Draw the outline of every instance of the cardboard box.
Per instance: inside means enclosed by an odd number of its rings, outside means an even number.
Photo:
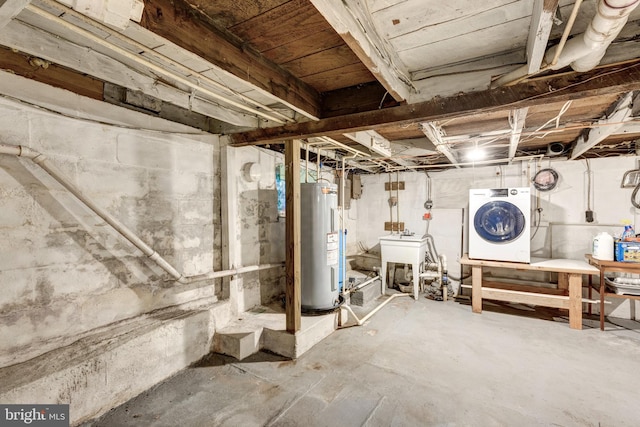
[[[615,243],[615,261],[622,262],[631,262],[640,263],[640,242],[635,242],[619,241]]]

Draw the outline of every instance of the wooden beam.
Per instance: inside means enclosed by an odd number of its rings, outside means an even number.
[[[526,117],[528,112],[528,107],[512,110],[510,117],[511,132],[509,150],[508,156],[510,163],[516,155],[517,146],[518,146],[525,122]]]
[[[374,131],[357,131],[359,132],[345,133],[344,136],[357,143],[384,157],[391,157],[390,142],[380,134]]]
[[[286,330],[290,333],[294,333],[300,329],[301,323],[301,253],[300,249],[301,237],[300,194],[300,140],[293,140],[285,144],[285,172],[286,206],[285,212],[286,218],[286,279],[285,300]]]
[[[553,26],[553,20],[555,12],[558,6],[559,0],[534,0],[532,17],[527,44],[528,74],[533,74],[540,70],[541,64],[545,53],[547,49],[548,40]]]
[[[48,61],[0,47],[0,69],[9,70],[18,75],[25,77],[82,95],[95,99],[103,100],[104,90],[104,85],[103,81],[93,78],[85,74],[74,71],[64,67],[59,66]]]
[[[597,122],[597,127],[589,129],[587,133],[580,136],[571,151],[570,159],[574,159],[581,155],[623,127],[623,122],[630,120],[632,115],[633,99],[633,92],[629,92],[612,107],[612,112],[608,114]],[[607,124],[611,125],[605,126]]]
[[[460,168],[459,164],[459,160],[455,154],[448,145],[443,139],[444,132],[441,127],[437,124],[433,122],[426,122],[421,124],[421,129],[425,135],[435,146],[436,150],[445,155],[451,164],[455,165],[456,168]]]
[[[417,122],[436,121],[472,115],[491,110],[522,108],[545,104],[552,102],[563,102],[590,96],[599,96],[626,92],[640,89],[640,60],[634,63],[621,66],[603,68],[585,73],[574,73],[558,76],[551,76],[521,83],[516,85],[462,94],[446,98],[438,98],[419,103],[336,117],[233,134],[231,138],[234,146],[256,145],[295,138],[306,138],[318,136],[329,136],[371,129],[378,130],[390,125],[410,125]]]
[[[269,60],[253,49],[247,46],[227,31],[198,18],[200,14],[181,0],[145,0],[145,6],[140,25],[150,31],[201,57],[233,75],[250,83],[260,89],[271,93],[279,98],[290,107],[311,117],[318,118],[321,113],[321,100],[319,94],[310,86]]]
[[[0,31],[16,16],[30,3],[30,0],[0,0]]]
[[[396,101],[406,100],[414,89],[406,72],[399,67],[402,63],[395,53],[385,48],[384,42],[380,37],[367,12],[360,7],[358,2],[339,2],[332,0],[311,0],[312,3],[342,38],[351,49],[385,88]]]

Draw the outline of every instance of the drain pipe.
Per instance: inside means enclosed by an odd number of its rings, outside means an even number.
[[[58,168],[44,155],[26,146],[15,146],[0,143],[0,154],[12,155],[29,159],[39,166],[87,207],[111,226],[122,236],[140,250],[149,258],[181,284],[185,284],[210,279],[283,266],[285,263],[275,264],[270,264],[242,267],[228,270],[213,272],[203,275],[185,277],[172,266],[153,249],[143,241],[128,228],[82,193],[82,191],[72,184]]]
[[[575,71],[586,72],[596,67],[600,62],[609,46],[622,30],[628,19],[629,14],[640,4],[640,0],[599,0],[596,14],[585,32],[574,37],[565,44],[554,46],[546,52],[543,66],[536,74],[549,70],[558,70],[570,65]],[[528,77],[528,67],[525,65],[503,76],[492,83],[493,88],[517,83]]]
[[[356,319],[357,326],[361,326],[370,318],[375,314],[387,304],[395,298],[399,297],[412,296],[412,294],[408,293],[395,293],[397,294],[392,294],[389,298],[384,301],[375,308],[361,319],[358,319],[357,315],[353,311],[348,305],[342,306],[347,309],[352,316]]]

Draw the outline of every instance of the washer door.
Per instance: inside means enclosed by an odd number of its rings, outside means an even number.
[[[504,201],[492,201],[481,206],[476,213],[474,217],[474,227],[479,236],[485,240],[492,243],[507,243],[515,240],[521,235],[527,225],[525,222],[525,217],[521,210],[511,203]]]

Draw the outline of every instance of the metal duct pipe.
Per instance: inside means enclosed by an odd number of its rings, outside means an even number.
[[[182,275],[153,249],[143,241],[127,227],[116,219],[86,196],[66,178],[64,174],[42,154],[26,146],[15,146],[0,143],[0,154],[4,154],[27,158],[39,166],[87,207],[111,226],[122,236],[140,250],[150,259],[179,282],[183,284],[239,274],[271,268],[282,267],[285,263],[257,265],[209,273],[204,275],[192,276],[187,277]]]

